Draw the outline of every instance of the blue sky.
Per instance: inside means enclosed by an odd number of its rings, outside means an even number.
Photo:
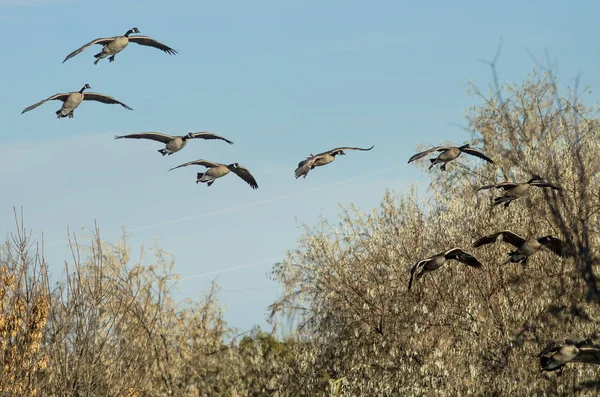
[[[265,324],[266,307],[277,297],[278,286],[266,277],[271,265],[294,245],[300,233],[299,223],[315,224],[321,216],[334,220],[341,205],[355,204],[366,212],[377,206],[387,187],[401,192],[415,181],[426,187],[427,173],[406,162],[419,143],[464,142],[470,136],[460,128],[463,109],[475,103],[465,93],[464,83],[472,79],[483,87],[489,82],[489,68],[477,59],[492,59],[501,36],[504,46],[498,65],[502,80],[520,81],[534,66],[526,50],[540,56],[547,47],[557,64],[557,72],[563,84],[570,84],[580,71],[583,84],[591,84],[594,102],[600,63],[597,47],[599,4],[589,2],[529,1],[482,2],[478,1],[445,2],[296,0],[168,1],[0,0],[0,35],[19,39],[3,41],[2,86],[0,131],[0,232],[13,231],[12,205],[24,206],[26,225],[39,237],[43,230],[51,269],[58,275],[69,256],[65,243],[67,227],[85,235],[97,220],[105,240],[113,241],[125,224],[136,253],[140,244],[150,248],[154,239],[177,258],[176,270],[185,279],[179,284],[178,297],[197,297],[217,277],[230,324],[243,329]],[[66,55],[92,39],[122,34],[133,27],[180,51],[176,57],[133,44],[116,57],[116,63],[92,65],[98,45],[61,64]],[[73,120],[55,118],[60,102],[53,101],[21,116],[22,109],[57,92],[76,91],[86,82],[97,92],[117,97],[135,110],[90,102],[77,109]],[[209,130],[235,141],[235,146],[213,141],[191,141],[184,151],[162,158],[157,141],[113,140],[114,135],[151,130],[172,134]],[[199,158],[225,163],[238,162],[251,170],[261,187],[255,192],[232,174],[209,187],[194,184],[196,166],[168,172],[168,168]],[[371,152],[351,152],[326,167],[312,171],[305,180],[294,180],[295,165],[307,155],[340,146],[376,146]]]

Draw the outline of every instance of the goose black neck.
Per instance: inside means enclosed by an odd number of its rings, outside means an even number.
[[[133,33],[133,29],[128,30],[125,34],[124,37],[129,37],[130,34]]]
[[[79,90],[79,93],[83,93],[87,88],[88,87],[84,86]]]

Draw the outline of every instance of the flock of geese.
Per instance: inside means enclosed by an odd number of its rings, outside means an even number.
[[[471,244],[475,248],[501,241],[505,242],[513,246],[513,250],[508,252],[508,259],[502,264],[511,263],[521,263],[524,267],[530,257],[545,248],[556,255],[565,258],[573,256],[573,248],[562,240],[550,235],[526,238],[510,231],[506,230],[483,236]],[[566,339],[564,345],[552,340],[538,355],[541,371],[553,371],[560,370],[560,375],[568,362],[577,362],[600,365],[600,345],[594,345],[590,339],[579,342]],[[412,266],[408,287],[409,292],[414,282],[426,274],[440,268],[449,260],[455,260],[473,268],[482,269],[483,265],[473,254],[459,247],[456,247],[421,260]],[[499,196],[493,198],[493,206],[503,204],[506,209],[512,202],[524,196],[529,192],[531,187],[548,188],[561,191],[561,187],[547,182],[539,175],[533,175],[530,179],[524,182],[504,182],[479,187],[477,191],[492,189],[500,189],[504,192]],[[480,151],[467,145],[457,147],[449,146],[438,146],[413,155],[408,161],[408,164],[433,152],[442,152],[435,158],[431,158],[429,169],[437,164],[441,164],[440,170],[445,171],[447,163],[457,158],[463,153],[473,155],[493,164],[493,160]]]
[[[109,63],[115,62],[115,56],[126,48],[130,42],[159,49],[168,54],[175,55],[178,51],[148,36],[132,35],[132,33],[140,33],[138,28],[134,27],[121,36],[94,39],[67,55],[63,63],[79,54],[89,47],[95,44],[102,45],[102,50],[95,55],[94,65],[97,65],[100,60],[108,57]],[[59,100],[63,102],[61,108],[56,111],[57,118],[73,118],[75,109],[84,101],[90,100],[108,104],[118,104],[129,110],[134,110],[124,103],[108,95],[84,91],[92,88],[86,83],[79,91],[55,94],[24,109],[21,114],[30,111],[51,100]],[[196,183],[205,183],[209,187],[218,179],[232,172],[242,179],[253,189],[258,189],[258,185],[256,180],[249,170],[238,163],[223,164],[200,159],[182,164],[168,170],[194,165],[202,166],[209,169],[205,172],[198,172]],[[233,145],[231,140],[210,132],[191,132],[182,136],[173,136],[157,132],[142,132],[114,137],[118,139],[147,139],[157,141],[165,144],[165,148],[158,150],[163,156],[172,154],[182,150],[190,139],[221,140]],[[334,162],[336,155],[345,155],[345,150],[351,150],[370,151],[373,147],[368,148],[348,147],[339,147],[316,155],[312,154],[298,164],[295,174],[296,178],[306,177],[310,170]]]
[[[501,231],[479,238],[472,247],[478,247],[503,240],[516,248],[509,252],[507,262],[520,262],[525,265],[529,257],[545,247],[557,255],[564,257],[571,255],[563,241],[550,235],[537,238],[525,238],[509,231]],[[542,370],[557,370],[570,361],[600,364],[600,346],[593,345],[589,340],[582,342],[567,341],[562,345],[552,342],[539,354]],[[120,36],[94,39],[67,55],[63,63],[79,54],[94,44],[102,45],[102,49],[96,54],[94,64],[107,57],[110,63],[115,62],[115,56],[132,43],[155,48],[173,56],[179,52],[151,37],[131,34],[141,32],[135,27]],[[24,109],[21,114],[30,111],[51,100],[62,100],[62,107],[56,111],[57,118],[73,118],[75,109],[84,101],[95,101],[107,104],[118,104],[128,110],[134,110],[124,103],[108,95],[84,91],[92,88],[86,83],[79,91],[55,94]],[[185,147],[190,139],[220,140],[232,145],[233,141],[211,132],[192,132],[182,136],[173,136],[157,132],[142,132],[126,135],[116,136],[115,139],[146,139],[156,141],[166,146],[158,151],[164,156],[179,152]],[[483,265],[474,255],[460,248],[453,248],[417,262],[411,269],[408,289],[412,289],[413,279],[418,280],[426,273],[439,269],[449,260],[455,260],[471,267],[481,269]],[[253,189],[257,189],[258,185],[254,177],[247,168],[241,166],[237,163],[223,164],[200,159],[182,164],[169,170],[195,165],[206,167],[208,171],[197,173],[196,183],[205,183],[210,186],[218,179],[232,172],[242,179]],[[532,186],[561,190],[558,186],[545,182],[540,176],[536,175],[526,182],[503,182],[498,184],[483,186],[477,190],[494,189],[505,190],[501,196],[494,198],[493,205],[503,204],[507,208],[511,202],[525,195]],[[448,163],[456,159],[463,153],[477,157],[493,164],[494,162],[482,152],[466,144],[461,146],[437,146],[414,155],[408,160],[408,164],[422,158],[433,152],[439,152],[438,156],[430,159],[430,169],[439,163],[441,171],[445,171]],[[314,155],[310,154],[305,160],[300,161],[294,173],[296,178],[305,178],[312,169],[332,163],[338,155],[346,155],[345,151],[371,151],[374,146],[368,148],[352,147],[340,147]]]

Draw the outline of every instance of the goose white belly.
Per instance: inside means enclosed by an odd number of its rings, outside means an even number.
[[[174,153],[182,149],[187,143],[187,141],[185,141],[180,137],[178,137],[168,142],[166,146],[167,151],[171,153]]]
[[[67,115],[77,108],[83,100],[83,94],[78,92],[74,93],[71,93],[61,108],[61,114],[63,115]]]
[[[103,47],[102,51],[103,55],[114,55],[120,52],[128,46],[129,40],[127,37],[121,36],[123,37],[118,37]]]

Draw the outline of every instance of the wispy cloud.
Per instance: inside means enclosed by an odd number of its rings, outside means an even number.
[[[77,0],[0,0],[0,6],[9,6],[13,7],[24,6],[38,6],[45,5],[60,4],[71,3]]]

